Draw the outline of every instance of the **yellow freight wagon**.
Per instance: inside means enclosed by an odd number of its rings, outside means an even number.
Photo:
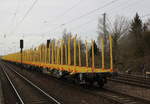
[[[60,78],[67,76],[73,76],[75,80],[76,80],[81,83],[94,83],[95,81],[98,82],[99,85],[102,86],[107,82],[107,77],[110,77],[113,73],[113,68],[112,45],[112,39],[111,35],[109,35],[109,39],[110,61],[110,68],[105,68],[105,58],[104,45],[104,41],[102,37],[101,40],[101,55],[102,59],[101,63],[102,67],[100,68],[96,68],[95,65],[95,58],[94,45],[94,41],[91,42],[92,50],[92,57],[91,55],[92,62],[90,67],[89,64],[89,53],[87,41],[85,42],[86,50],[86,65],[84,66],[82,66],[81,51],[81,44],[80,40],[77,41],[75,36],[71,41],[71,37],[70,36],[66,45],[63,40],[55,42],[53,41],[49,43],[46,45],[43,44],[37,47],[37,48],[25,50],[22,53],[22,64],[24,67],[31,68],[35,70],[39,70],[43,72],[52,74]],[[11,54],[2,57],[3,60],[8,61],[14,63],[21,64],[21,53],[19,52]],[[73,42],[73,52],[71,52],[71,42]],[[78,60],[78,64],[77,66],[77,62]]]

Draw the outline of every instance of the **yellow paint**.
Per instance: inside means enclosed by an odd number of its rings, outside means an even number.
[[[104,58],[105,60],[104,56],[105,58],[104,54],[105,56],[104,51],[104,40],[105,39],[101,38],[101,47],[102,51],[101,49],[102,53],[101,51],[102,57],[102,69],[106,68],[103,66],[105,66],[105,62]]]
[[[81,66],[81,50],[80,43],[80,39],[78,43],[79,56],[79,66]]]
[[[58,64],[60,64],[60,52],[61,48],[58,47]]]
[[[86,67],[88,67],[88,48],[87,41],[85,41],[86,45],[85,43],[86,47]]]
[[[70,65],[68,66],[69,65],[64,65],[50,64],[35,62],[25,61],[22,63],[27,64],[29,64],[35,66],[46,68],[51,68],[59,70],[61,70],[61,68],[64,68],[62,69],[71,73],[69,74],[83,73],[97,73],[106,72],[110,72],[110,69],[107,69],[103,70],[99,68],[94,68],[93,72],[91,67],[83,67]],[[10,60],[8,61],[16,62],[20,63],[20,61],[14,60],[16,61],[12,60]],[[74,72],[74,70],[76,67],[76,72]]]
[[[95,66],[95,62],[94,55],[94,41],[92,41],[92,68],[96,67]]]
[[[52,43],[52,64],[54,64],[54,40]]]
[[[59,47],[57,45],[57,58],[56,61],[57,59],[56,63],[59,64]]]
[[[76,37],[74,37],[74,66],[76,66]]]
[[[49,43],[49,48],[48,55],[49,53],[48,58],[48,63],[51,63],[51,43]]]
[[[67,65],[68,64],[67,59],[68,59],[67,56],[67,47],[65,43],[65,64]]]
[[[113,62],[112,49],[112,39],[111,35],[109,35],[110,47],[110,70],[113,71]]]
[[[63,40],[61,40],[61,65],[63,65]]]
[[[47,46],[45,44],[44,49],[44,54],[45,58],[44,56],[44,62],[47,63]]]
[[[71,61],[70,50],[70,43],[71,39],[70,38],[72,37],[69,37],[68,42],[68,65],[71,65]]]
[[[56,41],[55,47],[54,51],[55,49],[55,55],[54,53],[55,59],[55,64],[57,64],[57,43]]]
[[[110,46],[109,45],[110,51],[110,67],[109,69],[105,69],[104,65],[104,41],[105,40],[101,39],[102,55],[102,68],[95,68],[94,57],[94,41],[92,41],[92,67],[89,67],[88,62],[88,46],[86,41],[86,66],[82,66],[81,51],[81,43],[80,39],[76,44],[76,39],[75,37],[73,42],[74,50],[74,65],[71,65],[71,48],[70,50],[71,40],[69,36],[68,43],[68,50],[67,48],[65,43],[64,45],[62,41],[61,40],[61,45],[55,44],[55,46],[54,47],[54,42],[53,40],[50,46],[52,46],[48,48],[50,49],[46,49],[46,45],[41,45],[37,48],[36,49],[32,49],[24,50],[23,53],[23,63],[26,64],[32,64],[30,65],[46,68],[51,68],[59,70],[63,70],[69,72],[70,74],[81,73],[94,73],[109,72],[113,72],[113,63],[112,46],[112,38],[113,37],[109,36]],[[7,60],[9,61],[16,62],[20,63],[20,52],[18,52],[16,53],[7,55],[2,57],[3,60]],[[77,55],[76,51],[79,53],[79,58],[78,56],[79,61],[79,65],[77,67],[76,58]],[[65,63],[63,63],[64,56],[65,54]],[[75,49],[77,49],[77,44],[78,44],[78,51]],[[63,50],[63,47],[65,47],[65,50]],[[63,51],[65,51],[64,55],[63,52]],[[56,62],[57,60],[57,64]],[[53,54],[50,54],[51,53]]]

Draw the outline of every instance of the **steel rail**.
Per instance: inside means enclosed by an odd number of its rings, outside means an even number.
[[[6,76],[7,79],[11,85],[16,94],[19,99],[21,103],[21,104],[25,104],[23,100],[19,94],[17,90],[14,85],[10,79],[8,75],[5,71],[4,68],[5,66],[1,64],[2,68],[3,71]]]
[[[8,66],[10,69],[10,70],[14,72],[23,79],[27,82],[32,86],[38,90],[50,99],[51,99],[57,104],[63,104],[61,103],[53,97],[44,91],[40,88],[34,84],[29,80],[19,73],[14,70],[13,69],[12,67]]]

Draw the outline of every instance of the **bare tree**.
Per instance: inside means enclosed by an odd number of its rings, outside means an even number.
[[[120,53],[119,49],[120,51],[119,46],[119,41],[121,38],[129,33],[129,24],[128,20],[123,17],[117,17],[114,22],[112,27],[112,31],[111,34],[112,32],[113,44],[113,49],[114,63],[116,66],[116,68],[119,61],[119,54],[120,56],[119,51]]]
[[[107,35],[107,41],[108,39],[108,35],[112,35],[113,41],[113,54],[114,60],[113,60],[116,68],[117,66],[117,64],[119,60],[118,58],[119,54],[119,40],[124,36],[129,33],[129,24],[128,20],[124,17],[122,17],[118,16],[114,21],[110,21],[109,19],[106,20],[105,27]],[[103,19],[100,18],[98,22],[98,35],[99,33],[98,38],[98,43],[100,43],[100,37],[104,37],[104,33],[103,29],[104,31],[103,27],[104,29],[103,25],[104,27],[103,23]],[[108,47],[107,44],[109,42],[105,43],[105,47],[107,48]],[[106,53],[107,55],[107,52]]]

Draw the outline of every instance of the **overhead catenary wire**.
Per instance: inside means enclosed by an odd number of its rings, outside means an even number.
[[[62,18],[60,17],[64,16],[75,8],[82,2],[85,0],[80,0],[75,4],[73,5],[69,8],[59,15],[58,15],[52,20],[50,21],[52,22],[56,20],[57,19]]]
[[[92,19],[80,25],[76,26],[70,29],[76,29],[86,25],[90,23],[95,22],[95,19]],[[129,4],[129,3],[127,4],[132,5],[134,3],[136,3],[140,1],[138,0],[137,0]],[[110,30],[112,30],[112,25],[109,19],[107,18],[108,21],[111,25]],[[109,12],[115,9],[116,8],[112,8],[108,10],[110,11]],[[120,4],[119,7],[121,6]],[[124,8],[125,8],[125,7],[124,6]],[[150,14],[149,13],[149,15],[150,15]]]
[[[96,20],[91,20],[88,22],[87,22],[75,27],[76,28],[78,28],[86,24],[89,24],[90,21],[92,22]],[[63,26],[67,24],[62,24],[58,26],[57,27],[52,29],[51,31],[54,31]],[[148,14],[143,16],[140,18],[144,18],[149,16],[150,14]],[[66,13],[68,13],[67,11]],[[80,18],[79,17],[79,19],[80,19]],[[75,19],[75,21],[76,21],[76,20]],[[74,22],[74,21],[73,20],[73,22]],[[72,22],[71,21],[71,23],[72,23]],[[43,36],[43,38],[44,38],[44,37]]]
[[[67,9],[67,10],[60,14],[61,15],[55,16],[57,17],[50,22],[56,21],[55,20],[60,18],[75,8],[76,8],[77,4],[78,5],[83,1],[85,0],[79,0],[78,2],[71,7]],[[54,31],[63,26],[65,25],[63,24],[61,24],[57,26],[48,31],[43,33],[44,34],[48,33],[50,31]]]
[[[18,0],[17,3],[16,9],[15,10],[13,14],[12,15],[11,21],[7,28],[7,29],[12,26],[13,26],[14,23],[15,25],[17,15],[19,10],[20,5],[20,1],[19,3],[20,0]],[[9,33],[8,30],[7,32]]]
[[[55,30],[65,25],[69,24],[82,18],[86,16],[96,12],[97,11],[106,7],[120,0],[113,0],[105,4],[104,5],[92,10],[93,11],[90,11],[82,15],[71,20],[65,23],[59,25],[53,29],[49,31]],[[47,32],[46,31],[46,33],[47,33]]]
[[[11,32],[15,31],[22,22],[23,24],[23,22],[30,12],[38,1],[39,0],[35,0],[29,8],[23,17],[20,21]]]
[[[80,25],[76,26],[70,29],[76,29],[88,24],[96,21],[96,19],[92,19]],[[109,9],[109,12],[115,9],[116,7],[114,8]],[[106,18],[110,24],[110,20],[108,18]],[[117,8],[120,7],[121,5],[117,6]],[[136,2],[140,0],[136,0]],[[128,3],[130,5],[133,4],[133,3],[130,4]],[[100,14],[101,16],[102,14]],[[112,26],[111,29],[112,29]],[[135,2],[134,2],[135,3]]]
[[[39,0],[35,0],[31,6],[25,14],[21,20],[13,30],[16,31],[14,30],[18,28],[18,27],[24,20],[29,13],[37,2]],[[58,16],[60,17],[64,15],[73,9],[84,0],[79,0],[77,3],[68,9],[60,15]],[[62,24],[52,29],[53,30],[55,30],[60,27],[64,25]]]
[[[33,8],[37,2],[39,0],[35,0],[31,6],[27,11],[19,23],[21,24],[25,19],[30,12]]]
[[[61,27],[65,25],[69,24],[82,18],[86,16],[94,13],[99,10],[104,8],[120,0],[113,0],[105,4],[104,5],[90,11],[84,14],[69,21],[65,23],[61,24],[57,26],[51,30],[49,30],[49,32],[55,30],[56,30]],[[47,30],[46,34],[48,32]]]
[[[131,2],[131,1],[128,2],[125,0],[126,2],[123,4],[123,6],[122,5],[118,5],[117,8],[119,7],[122,7],[120,9],[117,9],[117,10],[120,10],[121,9],[124,10],[124,9],[129,9],[129,7],[130,5],[137,4],[140,0],[136,0],[135,1],[134,0]],[[110,9],[113,10],[116,9],[116,7]],[[109,12],[110,14],[111,12]],[[132,6],[132,7],[134,7]],[[110,10],[109,11],[110,11]],[[115,10],[116,11],[116,10]]]
[[[109,2],[104,5],[90,11],[78,17],[74,18],[71,20],[63,24],[64,25],[69,24],[82,18],[89,15],[94,13],[99,10],[104,8],[120,0],[113,0]]]
[[[69,21],[65,23],[59,25],[53,29],[49,31],[49,32],[55,30],[56,30],[61,27],[65,25],[69,24],[82,18],[89,15],[94,13],[99,10],[104,8],[112,4],[118,2],[116,1],[121,1],[119,0],[113,0],[105,4],[104,5],[90,11],[84,14]],[[39,42],[41,42],[43,40],[41,39]],[[47,34],[48,32],[48,31],[46,32]]]

